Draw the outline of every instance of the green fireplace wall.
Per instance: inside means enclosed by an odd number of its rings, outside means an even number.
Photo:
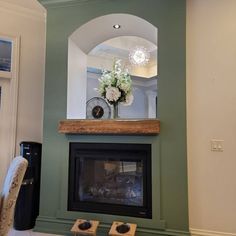
[[[69,230],[76,218],[87,218],[100,220],[101,224],[99,235],[106,235],[112,220],[124,220],[138,224],[137,236],[166,235],[183,235],[188,234],[188,213],[187,180],[186,133],[186,78],[185,74],[186,68],[185,47],[186,19],[186,0],[82,0],[63,1],[41,0],[47,9],[47,30],[46,63],[45,95],[44,110],[44,125],[40,206],[40,213],[36,223],[36,230],[70,235]],[[66,118],[67,82],[67,60],[68,38],[76,29],[93,18],[112,13],[125,13],[135,15],[148,21],[158,28],[158,69],[159,73],[158,90],[158,112],[161,123],[161,130],[159,135],[153,136],[132,136],[69,135],[59,134],[57,129],[59,121]],[[68,174],[69,141],[87,142],[142,143],[152,143],[152,174],[153,194],[154,220],[140,219],[99,214],[91,214],[75,212],[67,212],[66,208],[67,200]]]

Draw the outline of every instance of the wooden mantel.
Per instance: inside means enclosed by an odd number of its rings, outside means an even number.
[[[155,135],[159,134],[160,130],[160,121],[157,119],[114,119],[104,120],[72,119],[65,120],[59,121],[59,125],[58,129],[59,133],[68,134],[112,134],[141,135]]]

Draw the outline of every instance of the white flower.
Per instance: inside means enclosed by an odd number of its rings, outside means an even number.
[[[132,93],[130,93],[126,95],[125,102],[122,103],[122,105],[127,106],[131,105],[133,103],[134,97]]]
[[[106,88],[106,99],[110,102],[115,102],[120,98],[121,94],[121,93],[118,88],[114,87],[110,87]]]
[[[117,84],[119,88],[125,92],[126,93],[128,93],[131,88],[131,84],[129,83],[123,82],[119,83],[119,81]]]
[[[117,71],[121,72],[121,67],[120,69],[121,65],[121,60],[119,59],[117,60],[115,60],[114,67],[115,71]]]
[[[132,82],[132,81],[129,75],[128,74],[124,74],[124,73],[118,78],[117,83],[117,87],[118,87],[127,94],[130,93]]]
[[[129,105],[131,104],[133,100],[133,96],[131,92],[132,82],[131,78],[128,72],[128,70],[124,69],[121,68],[121,60],[115,60],[111,71],[104,70],[103,69],[101,78],[99,80],[99,84],[98,91],[100,95],[104,98],[111,104],[113,104],[117,102],[120,102],[125,105]]]

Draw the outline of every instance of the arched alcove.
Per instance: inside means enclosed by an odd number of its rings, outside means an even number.
[[[87,73],[87,65],[88,53],[97,45],[107,40],[122,36],[136,36],[147,40],[156,45],[157,45],[158,32],[157,28],[142,18],[128,14],[111,14],[103,16],[94,19],[81,26],[71,34],[68,40],[68,67],[67,102],[67,119],[86,119],[86,95]],[[118,24],[122,26],[119,30],[115,30],[112,26]]]

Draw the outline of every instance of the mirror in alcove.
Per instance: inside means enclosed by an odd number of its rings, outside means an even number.
[[[158,95],[157,77],[158,59],[157,55],[158,35],[158,29],[146,20],[134,15],[118,13],[106,15],[95,18],[89,21],[75,30],[68,38],[68,69],[67,92],[67,119],[109,119],[113,117],[113,104],[109,104],[106,99],[94,89],[99,87],[99,80],[102,76],[103,70],[111,71],[114,60],[121,59],[121,67],[124,72],[127,68],[131,77],[133,101],[131,105],[127,106],[123,106],[119,100],[118,109],[118,117],[121,119],[139,119],[156,118],[158,113],[157,105]],[[100,100],[99,107],[102,105],[108,109],[107,116],[104,115],[105,110],[101,113],[97,105],[97,100]],[[137,61],[141,60],[144,54],[149,59],[145,61],[144,65],[138,65]]]
[[[86,99],[87,103],[86,108],[86,119],[107,119],[114,118],[114,107],[108,100],[107,98],[98,91],[104,71],[111,72],[114,68],[114,63],[118,60],[120,63],[120,69],[125,72],[127,72],[131,79],[131,85],[132,103],[128,105],[121,102],[118,103],[118,113],[116,118],[125,119],[138,119],[157,118],[157,58],[157,45],[143,38],[135,36],[120,36],[105,41],[97,45],[88,53],[87,62],[87,84]],[[123,90],[120,90],[122,95]]]

